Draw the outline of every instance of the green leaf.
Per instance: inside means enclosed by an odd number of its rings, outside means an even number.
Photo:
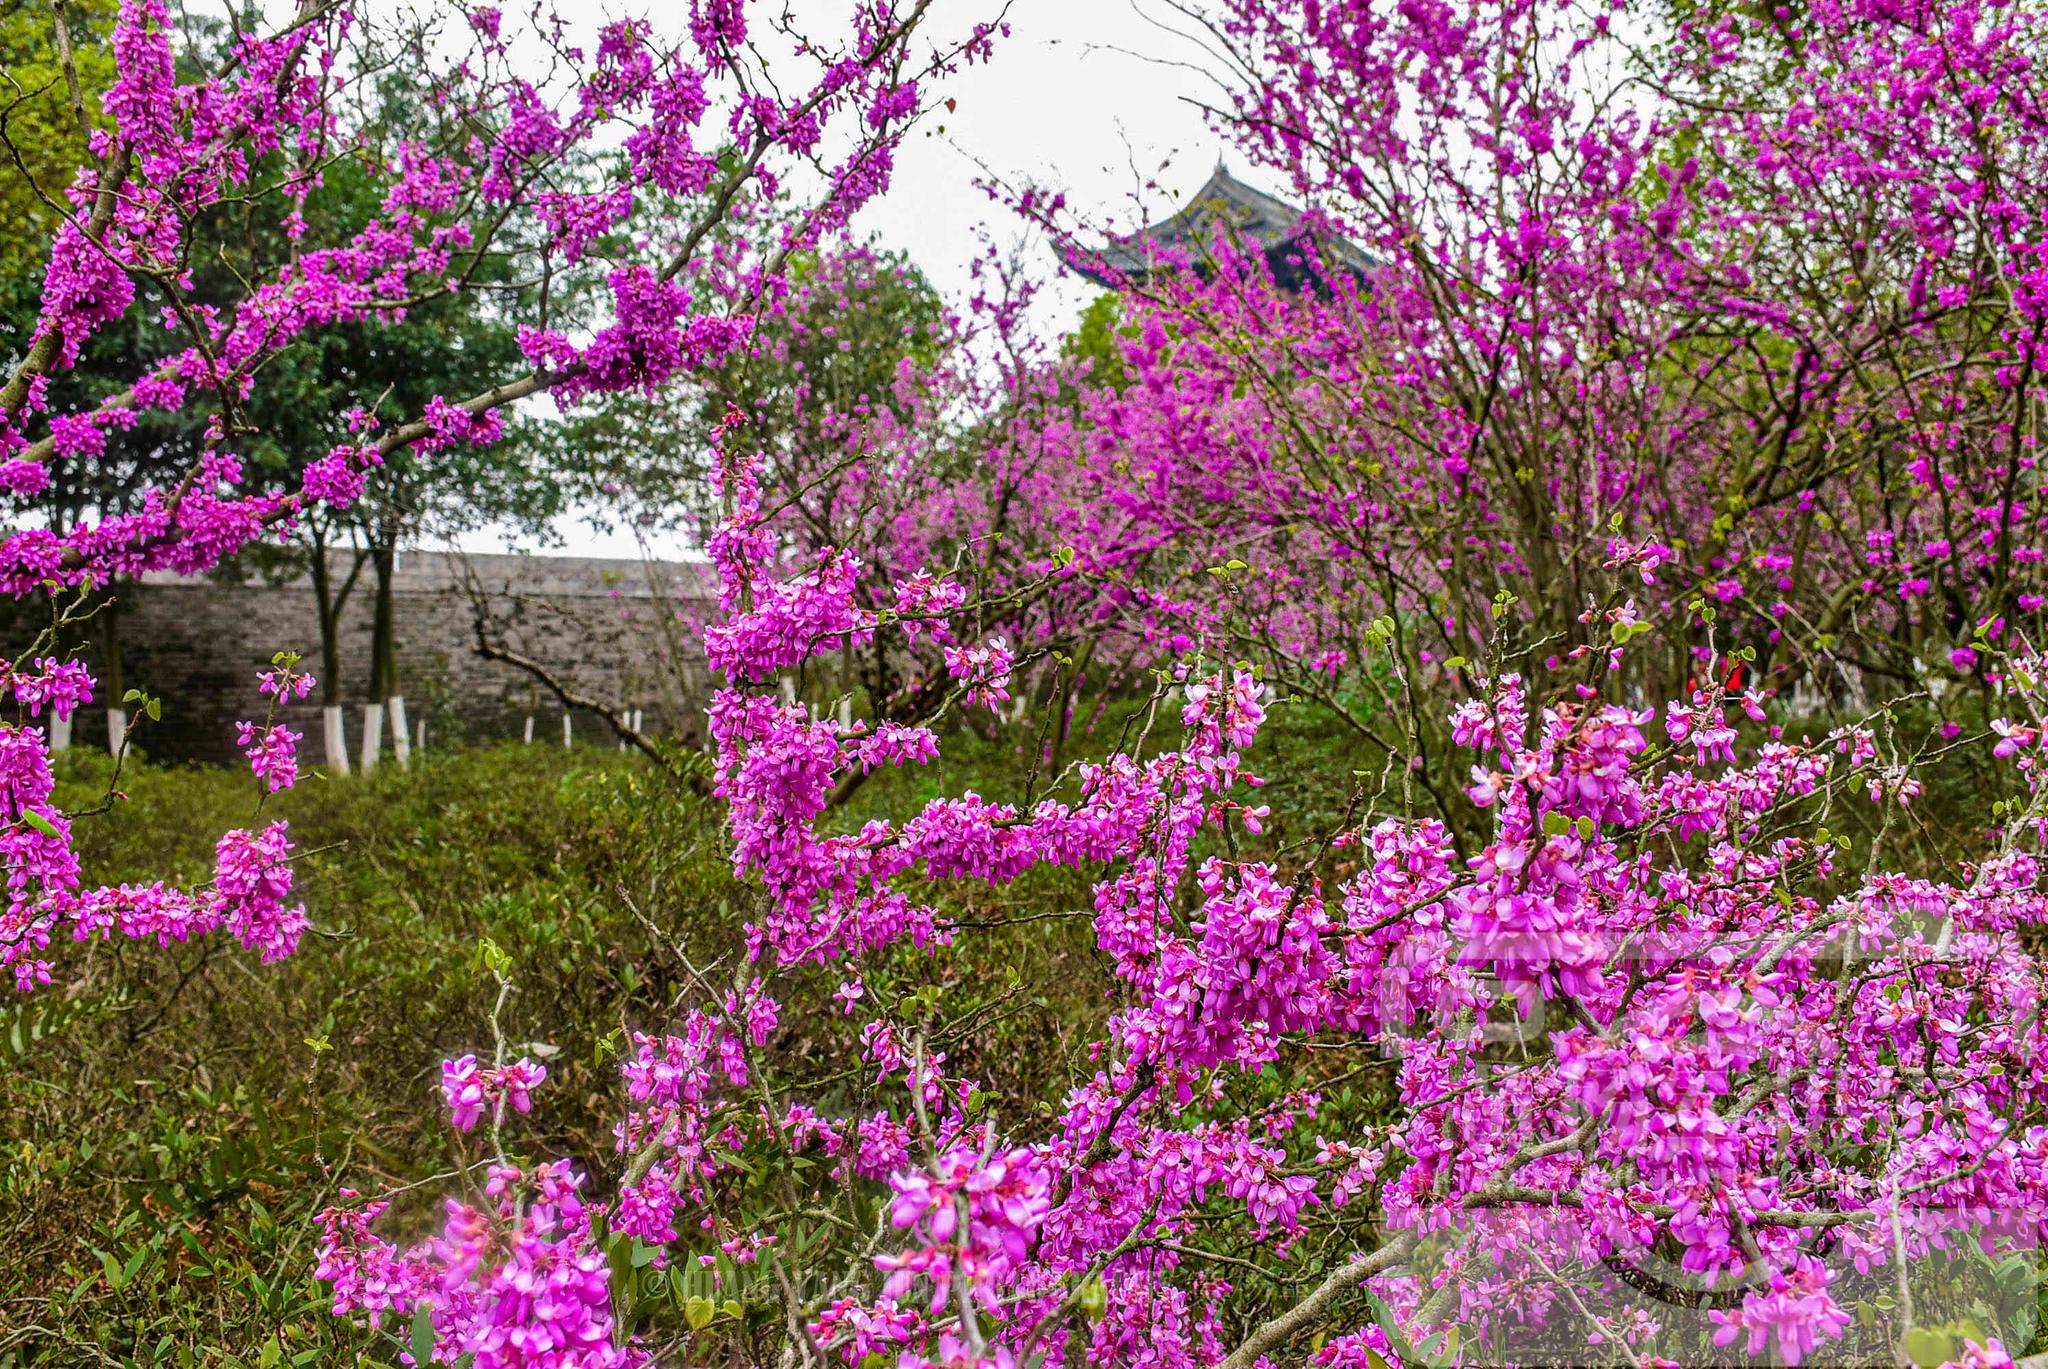
[[[409,1339],[411,1353],[416,1365],[423,1367],[431,1363],[436,1342],[431,1305],[421,1304],[411,1323]]]
[[[715,1314],[715,1307],[708,1299],[693,1296],[686,1302],[684,1312],[686,1322],[693,1331],[701,1331],[709,1324]]]
[[[631,1264],[632,1247],[635,1243],[623,1236],[616,1236],[606,1253],[610,1272],[609,1284],[622,1321],[632,1309],[634,1274]]]
[[[1398,1320],[1391,1307],[1375,1294],[1368,1292],[1367,1296],[1375,1314],[1375,1319],[1387,1337],[1390,1345],[1403,1365],[1420,1364],[1421,1357],[1401,1328]]]
[[[32,809],[24,809],[21,815],[23,823],[44,835],[55,838],[60,836],[58,829],[46,816]]]
[[[1908,1360],[1924,1369],[1932,1369],[1947,1362],[1951,1356],[1951,1338],[1946,1334],[1923,1327],[1911,1327],[1906,1333],[1903,1344]]]
[[[201,1266],[208,1273],[212,1272],[213,1261],[197,1237],[188,1228],[182,1227],[177,1228],[177,1233],[184,1245],[201,1262]],[[187,1270],[188,1276],[199,1271]]]

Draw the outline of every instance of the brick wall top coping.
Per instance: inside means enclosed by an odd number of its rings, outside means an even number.
[[[463,553],[401,549],[392,581],[395,593],[460,593],[472,575],[486,592],[513,592],[555,598],[608,597],[615,591],[635,597],[680,595],[692,582],[700,587],[697,597],[713,596],[710,563],[516,553]],[[143,575],[143,585],[204,587],[217,583],[205,577],[188,577],[164,570]],[[303,589],[310,578],[300,573],[278,582],[246,581],[248,588]],[[353,559],[349,553],[330,553],[337,575],[346,575]]]

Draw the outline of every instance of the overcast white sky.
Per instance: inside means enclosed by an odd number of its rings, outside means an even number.
[[[988,224],[1005,244],[1017,236],[1017,227],[972,184],[982,166],[1011,181],[1029,180],[1061,188],[1082,212],[1129,221],[1141,207],[1155,217],[1207,177],[1220,147],[1189,99],[1215,99],[1215,87],[1184,63],[1201,55],[1189,41],[1162,27],[1176,18],[1164,6],[1144,0],[1017,0],[1008,12],[1014,35],[999,45],[993,63],[955,76],[947,91],[959,107],[907,141],[893,192],[866,211],[862,224],[908,251],[942,289],[967,289],[965,264],[977,247],[976,228]],[[1077,310],[1090,291],[1076,286],[1065,302]],[[951,0],[940,8],[971,14],[971,0]]]
[[[984,229],[1003,247],[1021,243],[1048,275],[1058,274],[1044,243],[1029,240],[1020,221],[974,186],[983,168],[1011,182],[1029,181],[1065,190],[1070,204],[1089,218],[1130,226],[1162,216],[1211,174],[1222,146],[1190,99],[1214,99],[1215,87],[1184,64],[1201,56],[1191,42],[1161,28],[1174,17],[1154,0],[1014,0],[1007,15],[1013,32],[990,64],[961,71],[944,90],[957,107],[913,133],[899,155],[893,190],[859,217],[858,228],[908,252],[939,289],[957,300],[972,288],[968,263],[985,246]],[[1043,327],[1058,329],[1070,324],[1094,288],[1069,276],[1044,290],[1036,313]],[[630,534],[599,534],[573,519],[557,529],[575,554],[634,557],[641,553]],[[985,0],[940,0],[934,7],[934,32],[951,32],[989,12]],[[504,550],[505,537],[486,532],[462,540],[471,551]],[[801,7],[827,14],[844,9],[844,0],[805,0]],[[675,555],[679,548],[664,544],[656,554]]]

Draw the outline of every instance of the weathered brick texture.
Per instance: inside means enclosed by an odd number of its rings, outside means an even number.
[[[703,609],[695,567],[587,558],[406,552],[401,555],[392,590],[400,683],[412,721],[426,721],[427,742],[518,738],[531,715],[537,743],[561,744],[563,707],[534,676],[516,666],[483,659],[476,650],[474,597],[480,591],[494,618],[493,640],[541,663],[580,695],[644,712],[643,731],[701,737],[704,675],[692,625]],[[320,669],[318,616],[310,582],[230,583],[157,575],[121,588],[118,629],[126,685],[163,698],[163,719],[138,735],[145,752],[158,759],[232,759],[235,719],[264,716],[255,677],[278,649],[297,649],[316,672]],[[367,568],[349,599],[341,623],[342,685],[351,752],[359,748],[363,705],[368,699],[374,587]],[[320,693],[287,710],[286,722],[305,734],[308,759],[320,756]],[[75,722],[75,745],[103,745],[104,697]],[[602,721],[579,710],[571,718],[577,740],[612,741]],[[90,641],[86,651],[104,677],[103,642]]]

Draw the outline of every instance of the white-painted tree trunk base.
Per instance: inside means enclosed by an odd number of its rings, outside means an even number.
[[[338,704],[323,705],[322,714],[323,740],[327,766],[336,774],[347,776],[351,770],[347,746],[344,708]]]
[[[427,722],[424,718],[416,723],[415,750],[424,751],[426,747],[427,731]]]
[[[380,703],[365,704],[360,766],[363,773],[368,774],[376,768],[382,751],[383,729],[385,710]]]
[[[535,720],[532,714],[525,717],[523,743],[530,746],[534,740]]]
[[[70,718],[60,718],[53,711],[48,726],[48,750],[53,753],[68,749],[72,739],[72,722]]]
[[[562,741],[565,749],[572,745],[572,718],[566,711],[562,718]]]
[[[126,736],[128,721],[127,712],[124,708],[110,707],[106,715],[108,747],[110,754],[119,755]]]
[[[409,768],[411,738],[408,728],[404,698],[394,693],[387,702],[395,758],[402,769]]]

